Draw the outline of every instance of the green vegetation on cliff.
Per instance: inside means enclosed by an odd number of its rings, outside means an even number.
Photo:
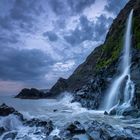
[[[109,37],[105,43],[102,48],[102,55],[98,62],[97,61],[96,69],[97,71],[107,67],[114,62],[117,61],[120,56],[123,45],[124,35],[124,28],[123,30],[124,25],[121,25],[116,27],[117,28],[115,33],[109,36]]]
[[[134,35],[136,46],[137,49],[140,49],[140,17],[136,16],[137,17],[134,17],[133,21]]]
[[[96,70],[102,70],[100,69],[105,68],[107,67],[118,59],[121,53],[122,47],[123,45],[122,44],[123,36],[119,36],[117,41],[113,41],[113,40],[111,37],[110,40],[105,44],[104,44],[102,49],[103,57],[101,57],[97,63],[96,68]],[[104,56],[104,52],[106,52],[105,54]]]
[[[100,53],[102,53],[101,57],[98,61],[96,66],[96,70],[98,71],[104,68],[106,68],[112,64],[112,63],[117,61],[119,58],[120,57],[123,45],[124,35],[125,32],[126,18],[123,22],[123,20],[120,22],[116,22],[118,23],[114,24],[112,28],[113,32],[112,32],[108,35],[107,39],[102,48],[102,52]],[[137,9],[135,12],[134,10],[133,24],[133,28],[134,44],[134,48],[139,49],[140,49],[140,14],[139,16]]]

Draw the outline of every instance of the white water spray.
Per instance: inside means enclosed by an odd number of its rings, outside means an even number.
[[[128,18],[126,31],[125,35],[124,46],[123,55],[121,65],[121,69],[122,69],[121,73],[114,81],[110,88],[109,93],[105,99],[104,105],[104,109],[106,110],[110,110],[113,107],[119,105],[119,100],[120,100],[119,96],[120,94],[124,94],[123,97],[123,102],[120,106],[127,107],[131,106],[131,102],[133,98],[134,94],[134,84],[131,80],[130,72],[131,58],[130,52],[131,44],[131,32],[132,24],[133,10],[131,10],[131,11]],[[125,86],[124,93],[120,93],[121,83],[122,85],[125,79],[126,81]]]

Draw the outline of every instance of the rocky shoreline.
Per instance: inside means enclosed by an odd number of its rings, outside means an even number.
[[[85,140],[135,140],[139,140],[140,138],[140,128],[132,127],[125,127],[123,128],[115,127],[111,125],[93,120],[88,121],[82,125],[78,120],[73,122],[68,123],[62,127],[57,129],[56,128],[51,120],[44,121],[36,118],[28,119],[24,118],[24,116],[13,108],[6,105],[7,104],[2,104],[0,107],[0,120],[6,118],[6,123],[1,124],[0,129],[0,136],[3,140],[7,140],[8,138],[14,140],[20,139],[25,140],[32,140],[32,138],[27,134],[19,135],[18,129],[11,128],[12,118],[8,119],[8,117],[12,117],[21,123],[20,125],[23,127],[28,127],[28,130],[30,127],[30,132],[27,133],[33,133],[30,135],[35,135],[36,137],[40,137],[41,140],[81,140],[82,138]],[[8,127],[7,123],[9,123]]]

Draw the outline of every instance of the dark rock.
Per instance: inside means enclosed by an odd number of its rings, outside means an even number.
[[[10,107],[9,108],[6,104],[2,104],[0,107],[0,116],[8,116],[10,114],[14,113],[16,110],[14,108]]]
[[[72,140],[81,140],[78,138],[72,138]]]
[[[51,97],[56,96],[58,95],[58,93],[64,92],[68,85],[67,84],[67,80],[63,78],[59,78],[55,85],[50,89],[50,96],[53,96]]]
[[[22,140],[32,140],[32,137],[28,136],[29,135],[24,135],[26,136],[22,137]],[[20,137],[20,139],[21,139],[21,138]]]
[[[72,139],[72,138],[74,135],[85,134],[85,130],[83,126],[77,121],[76,121],[72,123],[70,123],[68,124],[64,126],[64,127],[60,132],[60,137],[64,139]]]
[[[110,110],[109,115],[116,115],[117,113],[116,108],[114,108]]]
[[[132,140],[132,137],[120,130],[118,130],[114,128],[110,125],[104,123],[100,123],[96,121],[94,121],[90,123],[89,122],[86,130],[86,133],[94,140]]]
[[[126,127],[124,128],[126,132],[127,132],[127,131],[133,135],[135,139],[139,139],[140,137],[140,128],[137,128],[129,126],[130,127]]]
[[[100,96],[102,88],[106,86],[107,81],[105,81],[102,77],[100,81],[99,79],[100,79],[99,77],[97,78],[93,81],[92,81],[86,85],[81,88],[82,89],[76,90],[76,92],[74,94],[74,98],[73,102],[74,101],[80,102],[82,106],[90,109],[96,109],[98,108],[100,103],[102,99]]]
[[[129,116],[135,118],[136,118],[140,117],[140,110],[135,108],[136,107],[129,106],[131,107],[129,107],[116,106],[110,110],[109,115],[116,115]]]
[[[4,127],[0,127],[0,136],[7,131],[5,129]]]
[[[57,136],[50,136],[52,137],[47,137],[49,138],[45,140],[63,140]]]
[[[9,116],[7,115],[11,114],[15,112],[15,109],[11,107],[9,107],[5,104],[2,104],[0,107],[0,116]]]
[[[77,121],[75,121],[75,122],[69,125],[66,129],[66,130],[70,131],[71,134],[84,134],[85,132],[85,131],[82,125]]]
[[[11,114],[13,114],[19,116],[22,121],[23,119],[23,115],[17,111],[12,107],[10,107],[3,103],[0,107],[0,116],[7,116]]]
[[[49,121],[44,121],[37,119],[30,119],[32,120],[28,120],[24,122],[24,126],[25,125],[32,127],[34,126],[38,127],[42,127],[43,128],[42,132],[43,132],[47,135],[49,135],[53,129],[53,125],[52,121],[48,120]]]
[[[125,116],[132,116],[136,118],[140,117],[140,111],[137,109],[130,107],[131,108],[127,108],[123,111],[122,115]]]
[[[59,110],[55,109],[54,108],[53,112],[57,112]]]
[[[9,139],[14,140],[17,134],[17,132],[10,132],[4,135],[2,140],[8,140]]]
[[[46,98],[51,95],[50,94],[49,92],[44,92],[44,91],[33,88],[29,89],[25,88],[24,89],[23,88],[19,94],[15,96],[15,98],[28,99],[39,99]]]
[[[106,111],[105,110],[104,115],[108,115],[110,114]]]

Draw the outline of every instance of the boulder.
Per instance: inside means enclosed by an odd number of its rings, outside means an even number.
[[[17,134],[17,132],[10,132],[6,133],[3,137],[2,140],[14,140]]]
[[[108,115],[110,114],[106,111],[104,111],[104,115]]]
[[[59,135],[60,135],[61,138],[66,139],[71,139],[74,138],[72,137],[76,135],[85,134],[86,133],[84,128],[81,124],[80,122],[76,121],[75,122],[66,124],[61,130]]]
[[[0,105],[0,116],[7,116],[11,114],[17,115],[22,121],[23,119],[23,115],[17,111],[12,107],[10,107],[3,103],[4,104]]]
[[[7,131],[5,129],[4,127],[0,127],[0,136]]]
[[[26,125],[30,127],[37,126],[35,127],[40,127],[44,128],[42,129],[42,133],[46,133],[44,134],[49,135],[53,129],[53,125],[52,121],[48,120],[49,121],[44,121],[37,119],[34,118],[30,120],[26,120],[24,123],[24,125]]]
[[[14,108],[10,107],[3,103],[0,107],[0,116],[8,116],[10,114],[14,113],[16,110]]]
[[[130,108],[126,108],[123,112],[122,115],[125,116],[131,116],[135,118],[136,118],[140,117],[140,111],[139,110],[135,108],[129,107]]]
[[[116,129],[114,128],[110,125],[104,123],[100,123],[96,121],[93,121],[89,123],[86,123],[87,127],[86,132],[91,138],[91,139],[96,140],[132,140],[132,137],[128,134],[122,131],[120,130],[122,129]]]

